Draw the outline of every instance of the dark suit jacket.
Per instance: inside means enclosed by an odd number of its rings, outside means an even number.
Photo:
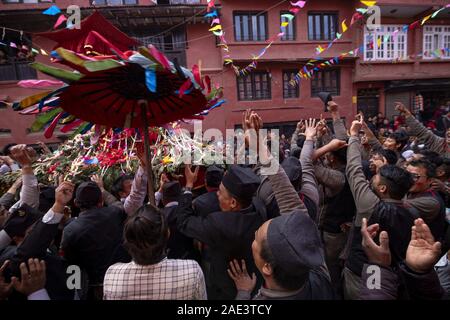
[[[193,200],[193,204],[194,212],[197,216],[205,217],[209,214],[215,212],[221,211],[216,191],[212,191],[201,195]]]
[[[228,275],[227,270],[229,266],[229,262],[234,259],[245,259],[247,267],[250,273],[257,272],[252,255],[251,245],[254,239],[254,233],[261,226],[265,220],[265,212],[260,210],[264,210],[264,204],[259,202],[253,204],[249,207],[238,212],[215,212],[203,217],[195,216],[192,207],[192,194],[186,193],[181,196],[177,210],[177,220],[178,230],[187,236],[192,237],[208,245],[211,257],[210,278],[211,285],[208,295],[208,299],[234,299],[237,293],[234,283]],[[255,209],[256,205],[259,209]]]
[[[170,235],[167,246],[168,250],[168,259],[191,259],[198,260],[198,256],[195,251],[192,238],[188,237],[179,231],[177,227],[177,222],[176,211],[178,206],[173,206],[169,207],[166,207],[162,209],[170,230]]]
[[[123,210],[117,207],[111,206],[112,207],[96,208],[81,213],[77,219],[75,219],[64,228],[61,246],[65,258],[69,264],[74,264],[79,266],[87,272],[90,284],[102,284],[105,272],[109,266],[116,262],[113,258],[122,242],[123,230],[123,225],[125,218],[125,214]]]

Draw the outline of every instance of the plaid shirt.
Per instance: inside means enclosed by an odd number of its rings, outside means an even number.
[[[192,260],[185,260],[165,259],[157,264],[144,266],[136,264],[135,262],[127,263],[118,263],[111,266],[107,271],[104,280],[104,300],[206,300],[207,297],[203,273],[198,263]]]

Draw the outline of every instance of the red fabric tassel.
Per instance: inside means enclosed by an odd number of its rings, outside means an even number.
[[[58,123],[64,112],[60,112],[53,120],[49,127],[45,130],[44,135],[47,139],[51,138],[56,127],[56,126]]]
[[[82,124],[84,121],[80,119],[78,119],[66,125],[61,128],[61,132],[65,133],[68,132],[74,128]]]

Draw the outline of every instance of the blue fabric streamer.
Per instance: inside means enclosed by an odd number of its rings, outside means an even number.
[[[44,105],[46,101],[47,100],[56,95],[57,95],[62,92],[66,90],[69,87],[62,87],[52,92],[40,100],[38,108],[39,108],[39,112],[41,112]]]
[[[204,16],[206,18],[213,18],[213,17],[217,18],[218,16],[217,11],[215,10],[209,13]]]
[[[156,74],[154,70],[150,69],[146,69],[145,72],[145,78],[146,86],[150,92],[151,92],[155,93],[156,91],[157,84],[156,83]]]
[[[47,15],[51,15],[53,16],[58,14],[62,12],[61,11],[56,5],[53,5],[47,9],[41,13]]]

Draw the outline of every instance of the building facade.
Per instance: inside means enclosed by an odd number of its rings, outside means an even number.
[[[251,108],[260,113],[267,127],[276,127],[289,136],[299,118],[319,117],[325,107],[316,94],[321,91],[330,91],[342,110],[342,116],[351,119],[359,109],[369,116],[382,112],[390,117],[394,114],[393,106],[395,101],[402,101],[411,106],[417,93],[423,96],[425,113],[432,113],[436,107],[450,99],[450,9],[445,10],[422,26],[406,30],[402,27],[424,17],[445,4],[445,0],[381,0],[377,2],[381,10],[381,28],[370,30],[360,23],[353,24],[332,47],[321,54],[320,58],[328,59],[360,47],[365,47],[357,56],[349,55],[339,60],[338,64],[321,69],[310,79],[302,79],[297,87],[289,84],[296,72],[315,56],[315,48],[319,45],[326,47],[341,29],[340,23],[345,18],[348,26],[355,10],[362,6],[359,1],[347,0],[309,1],[286,30],[282,39],[274,43],[258,63],[257,69],[246,77],[237,77],[231,68],[223,65],[224,54],[214,36],[208,30],[210,25],[203,17],[206,10],[206,0],[171,0],[163,1],[139,0],[94,0],[45,2],[41,0],[0,0],[0,26],[22,30],[38,47],[51,51],[52,43],[28,33],[50,30],[57,18],[41,15],[43,10],[53,4],[62,9],[73,3],[81,6],[83,18],[96,9],[121,30],[144,44],[154,44],[169,56],[190,67],[200,63],[203,74],[208,74],[214,82],[223,87],[227,104],[210,112],[203,123],[203,129],[214,127],[223,131],[240,125],[243,110]],[[218,2],[221,20],[231,55],[237,65],[244,66],[265,46],[267,40],[278,33],[282,14],[289,9],[288,1],[262,0],[257,1],[223,0]],[[7,62],[0,64],[0,100],[15,101],[37,91],[18,87],[16,81],[35,77],[45,79],[45,75],[30,70],[25,61],[18,61],[11,57]],[[22,116],[0,106],[0,146],[10,142],[33,143],[42,137],[42,133],[31,133],[29,129],[34,116]],[[20,33],[7,31],[5,35],[20,44]],[[49,64],[48,56],[38,55],[36,60]]]

